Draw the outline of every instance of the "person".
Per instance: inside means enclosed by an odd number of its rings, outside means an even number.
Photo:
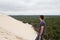
[[[38,35],[35,40],[43,40],[44,39],[45,29],[45,25],[44,16],[42,15],[41,14],[39,18],[40,22],[40,23]]]

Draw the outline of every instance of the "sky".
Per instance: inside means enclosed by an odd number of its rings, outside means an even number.
[[[0,0],[0,13],[10,15],[60,15],[60,0]]]

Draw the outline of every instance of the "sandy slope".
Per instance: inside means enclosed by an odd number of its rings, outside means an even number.
[[[28,23],[23,23],[23,22],[19,21],[11,17],[7,16],[3,14],[0,14],[0,27],[8,31],[8,32],[10,32],[11,34],[13,34],[13,35],[11,35],[11,36],[9,35],[12,39],[13,40],[13,38],[16,39],[16,36],[25,40],[34,40],[36,36],[37,35],[33,28],[32,28],[32,25],[29,24]],[[15,35],[15,37],[13,35]],[[13,37],[11,37],[11,36],[13,36]],[[4,32],[7,33],[7,32]],[[1,37],[1,34],[0,37]],[[1,30],[1,29],[0,29]],[[8,35],[8,34],[7,34]]]
[[[12,34],[6,30],[0,27],[0,40],[24,40],[22,38],[18,38],[18,37]]]

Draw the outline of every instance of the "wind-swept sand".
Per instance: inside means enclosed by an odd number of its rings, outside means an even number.
[[[6,36],[4,33],[8,33],[7,36],[9,33],[9,37],[7,38],[11,37],[12,40],[20,40],[18,39],[25,40],[35,40],[37,34],[34,30],[32,26],[33,25],[27,24],[29,23],[24,23],[13,18],[3,14],[0,14],[0,28],[0,32],[3,32],[1,30],[4,29],[3,31],[7,30],[6,31],[8,32],[4,32],[2,33]],[[2,39],[2,37],[0,33],[0,40],[3,40],[5,39]],[[6,39],[9,40],[10,40],[10,39]],[[2,28],[3,29],[1,29],[1,28]]]
[[[0,27],[0,40],[23,40],[25,39],[20,38],[15,35],[12,34],[6,30],[4,30],[4,29]]]

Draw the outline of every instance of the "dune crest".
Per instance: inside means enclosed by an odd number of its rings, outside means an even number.
[[[9,32],[13,33],[11,34],[18,36],[16,37],[20,37],[27,40],[35,40],[37,34],[36,31],[35,32],[32,26],[33,25],[27,24],[29,23],[24,23],[21,21],[19,21],[9,16],[2,14],[0,14],[0,27],[8,31]]]

